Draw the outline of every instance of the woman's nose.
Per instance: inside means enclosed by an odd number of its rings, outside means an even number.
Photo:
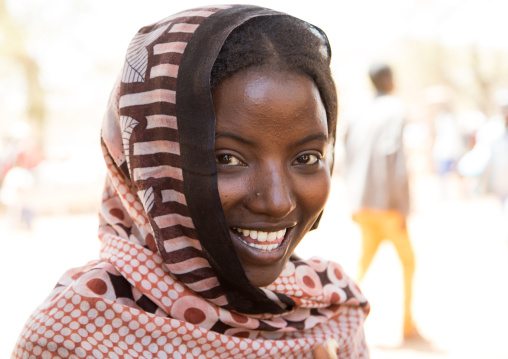
[[[248,205],[253,212],[268,215],[275,218],[282,218],[286,216],[294,210],[296,205],[296,200],[292,182],[289,174],[280,166],[271,166],[261,171],[258,171],[257,175],[253,179],[252,192],[249,197],[249,201]]]

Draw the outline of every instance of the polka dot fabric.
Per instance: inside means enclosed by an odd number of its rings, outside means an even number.
[[[294,310],[281,316],[268,315],[250,316],[226,310],[203,299],[174,279],[165,267],[160,257],[146,248],[118,237],[110,237],[103,245],[101,253],[102,261],[91,262],[86,266],[68,271],[61,279],[45,303],[39,307],[26,324],[13,353],[13,358],[312,358],[311,351],[316,344],[325,342],[329,338],[335,338],[339,342],[338,358],[368,358],[363,332],[363,324],[367,311],[355,304],[363,298],[346,298],[353,284],[336,264],[317,259],[306,262],[290,262],[277,280],[265,289],[290,295],[299,306]],[[334,270],[344,285],[339,296],[337,287],[328,295],[313,296],[316,287],[322,286],[318,273]],[[157,308],[151,313],[135,300],[145,296],[155,304]],[[120,289],[114,278],[126,278],[129,287]],[[227,328],[222,334],[213,328]]]
[[[357,307],[342,305],[323,306],[315,303],[311,306],[316,309],[302,307],[283,317],[264,319],[247,317],[237,313],[225,311],[211,304],[204,305],[174,280],[158,265],[162,272],[164,295],[155,295],[163,305],[154,313],[147,312],[133,302],[129,303],[115,296],[111,281],[108,277],[119,273],[114,266],[105,262],[92,262],[87,266],[67,272],[55,288],[46,302],[38,308],[28,321],[16,345],[12,358],[213,358],[312,358],[311,350],[316,344],[325,342],[329,338],[334,338],[339,342],[338,358],[368,358],[362,326],[366,313]],[[136,283],[142,283],[149,275],[141,273],[144,264],[150,263],[149,257],[142,250],[135,256],[143,258],[130,277],[137,277]],[[238,327],[229,329],[223,334],[209,329],[212,323],[220,320]],[[278,328],[274,331],[254,330],[262,322]],[[287,325],[287,321],[301,322],[301,330]],[[118,241],[111,246],[118,248],[128,244]],[[165,311],[173,313],[184,320],[169,317]],[[311,310],[315,310],[320,315],[308,316]],[[277,279],[282,282],[287,276]],[[152,289],[145,288],[144,294]],[[67,287],[61,283],[70,283]]]
[[[112,93],[102,129],[102,144],[108,172],[99,217],[100,259],[66,272],[46,300],[29,318],[12,352],[13,359],[86,358],[312,358],[312,348],[333,338],[339,343],[338,358],[368,358],[362,326],[370,308],[364,296],[338,264],[319,259],[289,261],[275,282],[264,288],[254,288],[249,284],[225,288],[221,283],[232,279],[222,274],[215,261],[209,261],[211,243],[218,246],[231,240],[228,233],[226,237],[210,237],[199,225],[201,219],[191,214],[188,188],[184,186],[184,166],[180,151],[181,136],[176,108],[177,79],[183,54],[198,34],[197,29],[208,21],[218,27],[222,22],[221,13],[226,11],[228,20],[278,14],[270,10],[251,6],[216,6],[184,11],[141,29],[129,46],[124,68]],[[238,265],[230,276],[243,271],[232,246],[225,245],[220,257],[238,261]],[[245,299],[259,305],[261,314],[248,314],[238,309]],[[214,212],[223,213],[219,203]]]

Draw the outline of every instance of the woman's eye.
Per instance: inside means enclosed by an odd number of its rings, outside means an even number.
[[[243,166],[246,164],[233,155],[229,154],[220,154],[216,156],[216,163],[220,165],[237,166]]]
[[[313,154],[305,154],[298,157],[293,161],[293,165],[310,165],[314,164],[320,160],[322,158],[318,156]]]

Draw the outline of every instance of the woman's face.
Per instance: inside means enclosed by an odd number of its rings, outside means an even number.
[[[316,86],[310,78],[293,72],[279,72],[263,69],[251,69],[242,71],[223,81],[212,93],[216,118],[215,150],[218,172],[218,184],[221,201],[232,240],[247,276],[252,285],[260,287],[268,285],[276,279],[298,244],[314,223],[324,206],[330,192],[330,170],[325,161],[325,153],[329,139],[325,109]]]

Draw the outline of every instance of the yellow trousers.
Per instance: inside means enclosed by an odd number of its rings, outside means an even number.
[[[353,220],[360,226],[362,233],[362,252],[359,264],[359,270],[358,279],[361,280],[364,276],[372,261],[380,245],[383,240],[389,240],[394,246],[402,263],[404,283],[404,319],[403,334],[405,338],[410,336],[414,333],[416,329],[413,322],[411,310],[413,279],[415,264],[414,254],[407,231],[406,222],[405,218],[399,212],[392,210],[381,210],[363,209],[353,215]]]

